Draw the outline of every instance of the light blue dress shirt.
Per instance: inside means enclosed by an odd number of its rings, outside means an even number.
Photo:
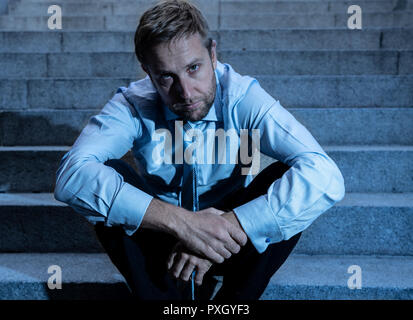
[[[150,79],[147,77],[119,89],[98,115],[92,117],[70,150],[63,157],[57,172],[55,198],[66,203],[93,223],[101,220],[108,226],[121,225],[128,235],[132,235],[139,227],[151,200],[155,196],[171,204],[180,205],[183,164],[154,160],[154,150],[166,139],[154,139],[155,133],[166,129],[173,133],[178,117],[163,104]],[[307,228],[316,218],[343,198],[345,190],[342,174],[332,159],[328,156],[306,128],[261,87],[256,79],[236,73],[230,65],[218,62],[215,72],[217,87],[215,101],[208,114],[194,125],[206,134],[207,130],[235,130],[239,135],[243,128],[250,133],[254,129],[260,130],[259,144],[261,153],[281,161],[291,167],[281,178],[272,183],[266,194],[233,209],[246,233],[259,253],[263,252],[269,244],[286,240]],[[200,209],[209,207],[237,188],[248,185],[254,177],[241,174],[242,162],[227,161],[223,164],[215,160],[215,164],[198,164],[198,191],[200,198]],[[142,181],[142,188],[137,188],[125,182],[120,174],[103,163],[110,159],[119,159],[131,149]],[[173,151],[178,147],[178,143],[173,142]]]

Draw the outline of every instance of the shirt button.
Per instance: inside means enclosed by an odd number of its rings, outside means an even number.
[[[271,239],[270,238],[266,238],[265,241],[266,243],[270,243],[271,241]]]

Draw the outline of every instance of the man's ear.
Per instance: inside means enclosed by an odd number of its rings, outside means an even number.
[[[214,70],[216,69],[217,65],[217,59],[216,48],[217,44],[215,40],[212,40],[211,47],[211,59],[213,66]]]

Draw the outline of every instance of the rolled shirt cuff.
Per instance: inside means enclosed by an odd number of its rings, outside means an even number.
[[[124,184],[118,193],[114,201],[108,214],[107,226],[112,226],[121,225],[125,231],[126,234],[130,236],[138,229],[142,221],[146,211],[153,198],[154,197],[127,183]]]

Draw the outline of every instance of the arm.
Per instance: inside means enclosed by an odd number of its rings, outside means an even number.
[[[268,94],[256,82],[251,85],[246,94],[235,107],[240,121],[240,128],[260,130],[260,152],[288,164],[291,168],[279,179],[270,186],[266,195],[257,198],[241,206],[226,214],[226,218],[246,233],[259,253],[264,252],[269,244],[286,240],[305,229],[319,216],[344,197],[344,182],[340,171],[334,162],[324,151],[307,129],[300,124],[293,116]],[[190,261],[191,268],[197,264],[204,270],[206,265],[211,266],[188,252],[181,254],[174,252],[169,261],[169,265],[175,258],[175,264],[171,270],[174,275],[188,281],[189,272],[187,267],[183,268],[182,260]],[[199,283],[202,277],[195,280]]]
[[[132,235],[139,227],[155,229],[170,233],[179,239],[195,252],[218,263],[231,256],[233,252],[238,252],[239,246],[246,243],[246,236],[217,214],[212,208],[204,210],[204,214],[196,217],[186,210],[156,199],[139,189],[123,181],[123,177],[113,169],[103,164],[109,159],[121,158],[132,146],[134,141],[140,138],[141,132],[140,121],[133,115],[134,109],[118,96],[107,103],[100,114],[91,118],[72,148],[62,159],[57,174],[55,193],[55,198],[68,204],[77,211],[85,215],[88,220],[93,222],[102,221],[108,226],[121,225],[128,235]]]
[[[150,195],[124,182],[122,176],[112,168],[103,164],[110,159],[119,159],[132,147],[134,140],[139,138],[141,134],[140,121],[133,115],[134,109],[123,99],[121,94],[116,94],[104,107],[98,115],[92,117],[77,139],[69,152],[65,154],[57,170],[56,183],[54,194],[56,199],[66,203],[78,212],[82,214],[91,222],[103,221],[108,226],[122,225],[126,233],[130,235],[139,227],[144,214],[152,199]]]
[[[267,193],[233,210],[234,211],[243,228],[259,253],[263,252],[269,244],[288,239],[307,228],[316,218],[344,197],[344,182],[340,171],[334,162],[324,151],[307,129],[298,122],[293,116],[268,94],[255,82],[250,87],[247,93],[237,106],[241,128],[260,129],[260,152],[283,162],[291,167],[284,175],[270,186]]]

